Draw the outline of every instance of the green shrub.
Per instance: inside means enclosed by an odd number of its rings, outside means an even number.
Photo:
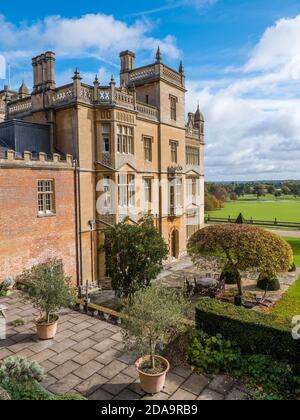
[[[259,288],[265,291],[277,291],[281,289],[281,286],[278,278],[274,275],[270,275],[262,273],[261,273],[258,279],[257,286]]]
[[[230,371],[234,368],[238,368],[241,354],[239,349],[232,345],[229,340],[224,340],[221,335],[211,336],[200,330],[201,331],[195,331],[189,336],[188,343],[189,344],[188,351],[188,361],[190,365],[200,373],[217,374]]]
[[[237,218],[235,223],[238,224],[245,224],[246,222],[243,215],[242,214],[241,212]]]
[[[225,284],[232,285],[237,285],[240,280],[241,280],[241,276],[238,270],[236,270],[236,268],[230,264],[227,264],[221,274],[220,279],[221,281],[225,281]]]
[[[293,376],[291,367],[286,362],[278,362],[269,356],[263,355],[243,355],[238,346],[232,342],[224,339],[221,335],[211,336],[200,330],[192,332],[189,336],[187,360],[196,372],[214,374],[225,373],[246,382],[250,392],[256,399],[269,399],[273,400],[284,399],[295,399],[297,394],[297,381]]]
[[[1,382],[1,386],[7,391],[10,396],[12,400],[16,401],[21,400],[31,400],[35,401],[40,400],[47,400],[53,396],[47,391],[37,382],[33,380],[26,382],[19,382],[15,380],[9,380],[7,379]]]
[[[8,295],[8,291],[4,290],[0,290],[0,297],[6,297]]]
[[[77,394],[73,394],[55,395],[51,393],[45,389],[37,382],[33,380],[26,382],[19,382],[15,380],[9,380],[7,379],[0,383],[3,388],[10,396],[11,400],[18,401],[22,400],[35,401],[44,401],[51,400],[49,401],[58,400],[87,400],[84,397]]]
[[[208,298],[201,298],[196,306],[196,325],[207,333],[214,336],[220,334],[225,338],[237,343],[244,354],[259,354],[270,355],[279,360],[286,360],[299,367],[300,342],[293,339],[291,333],[291,325],[289,321],[270,314],[261,313],[212,299]]]
[[[42,382],[44,375],[44,371],[37,362],[28,360],[22,357],[13,356],[5,359],[4,361],[0,362],[0,381],[7,380],[14,380],[19,383],[23,383],[34,380],[38,382]]]

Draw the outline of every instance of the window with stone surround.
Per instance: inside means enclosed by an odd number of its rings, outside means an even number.
[[[171,120],[176,121],[177,119],[177,108],[178,98],[174,96],[170,95],[170,114]]]
[[[120,125],[118,125],[118,129],[117,133],[118,137],[118,153],[126,154],[130,154],[133,155],[134,153],[134,128],[130,126]]]
[[[110,136],[111,138],[110,132],[111,132],[110,128],[110,124],[103,124],[102,127],[102,147],[103,153],[107,153],[106,154],[110,153]]]
[[[183,206],[183,182],[182,178],[178,177],[178,178],[172,180],[169,184],[169,214],[172,215],[176,215],[176,209],[182,208]]]
[[[134,207],[135,205],[135,176],[132,174],[119,174],[118,179],[118,202],[120,207],[127,207],[131,206]]]
[[[144,180],[144,187],[145,199],[145,203],[150,204],[148,203],[152,203],[152,178],[145,177]]]
[[[52,180],[38,180],[38,214],[41,215],[50,215],[55,213],[55,200],[54,181]]]
[[[195,147],[187,146],[186,149],[186,164],[188,165],[199,166],[200,164],[200,152],[199,148]]]
[[[144,158],[146,162],[152,162],[152,145],[153,139],[150,137],[143,137],[144,145]]]
[[[176,141],[172,141],[171,139],[170,143],[171,155],[171,162],[175,164],[178,162],[178,142]]]

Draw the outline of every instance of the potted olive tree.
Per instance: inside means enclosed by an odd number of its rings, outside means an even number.
[[[169,361],[157,354],[158,346],[167,345],[177,332],[184,330],[183,314],[187,304],[184,298],[179,292],[175,290],[153,285],[134,294],[131,304],[123,310],[125,316],[123,323],[124,329],[123,333],[125,349],[134,352],[140,356],[136,363],[136,367],[139,374],[142,389],[147,393],[154,394],[161,392],[165,384],[166,376],[170,368]]]
[[[23,290],[28,299],[32,302],[33,306],[40,311],[40,316],[35,321],[38,337],[43,340],[51,339],[55,337],[59,318],[58,311],[69,306],[75,302],[76,296],[76,292],[71,283],[71,278],[65,275],[62,260],[52,259],[35,266],[21,275],[21,282],[26,285]]]

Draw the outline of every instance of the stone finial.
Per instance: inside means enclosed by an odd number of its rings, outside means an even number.
[[[113,75],[111,75],[110,86],[112,85],[116,85],[116,83]]]
[[[184,71],[185,72],[183,63],[181,60],[179,68],[179,73],[183,75],[184,75]]]
[[[93,85],[99,85],[99,81],[98,76],[96,73],[95,79],[93,83],[95,84]]]
[[[79,80],[81,81],[82,79],[80,75],[80,73],[78,69],[77,67],[74,73],[73,80],[76,81],[74,80]]]
[[[156,63],[162,63],[162,54],[160,48],[161,47],[158,47],[156,55]]]

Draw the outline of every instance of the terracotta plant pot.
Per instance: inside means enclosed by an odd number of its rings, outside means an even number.
[[[48,324],[44,322],[45,323],[43,323],[41,318],[35,320],[36,327],[37,331],[37,335],[39,339],[44,340],[49,340],[54,338],[57,332],[57,329],[59,317],[57,316],[55,321],[52,322]]]
[[[170,369],[170,365],[168,361],[164,358],[159,356],[155,356],[155,359],[163,362],[167,366],[163,372],[156,374],[149,374],[142,371],[141,368],[145,362],[150,360],[150,356],[146,356],[139,359],[135,364],[137,371],[138,371],[142,389],[148,394],[156,394],[160,393],[163,389],[166,381],[166,376]]]

